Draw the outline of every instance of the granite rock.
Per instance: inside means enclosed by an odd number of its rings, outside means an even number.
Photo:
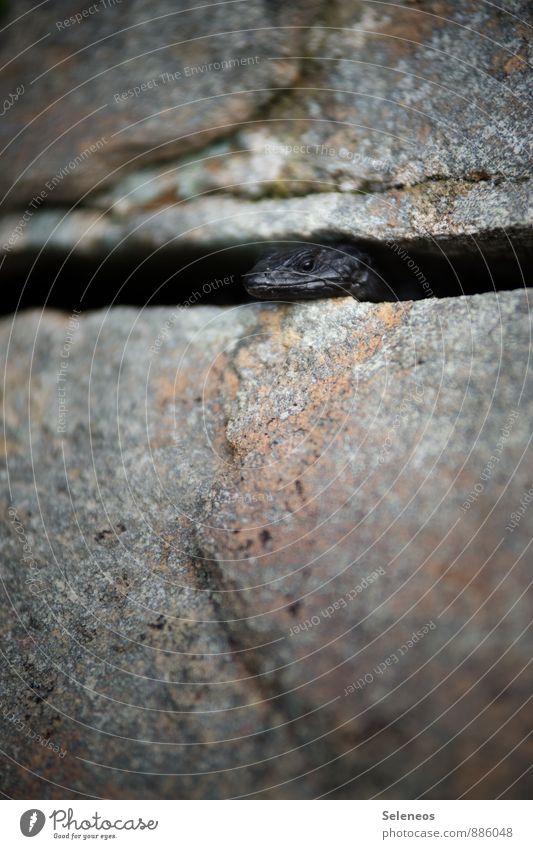
[[[248,304],[233,308],[115,309],[79,316],[35,311],[2,321],[0,332],[4,386],[2,545],[2,792],[17,798],[221,798],[247,796],[259,798],[463,798],[528,797],[531,791],[530,567],[532,481],[528,453],[533,400],[529,362],[530,326],[528,290],[398,304],[368,305],[342,299],[304,304]]]
[[[252,119],[271,100],[278,88],[292,84],[298,75],[298,64],[290,57],[301,52],[302,24],[312,24],[318,1],[284,4],[262,0],[243,0],[208,5],[160,0],[148,10],[142,0],[106,0],[80,7],[69,0],[56,0],[53,8],[23,0],[8,10],[1,23],[9,36],[2,44],[3,90],[11,96],[0,130],[4,161],[0,184],[4,205],[21,206],[36,196],[38,205],[72,202],[124,173],[148,163],[164,161],[202,147],[214,139],[233,133],[235,127]]]
[[[27,89],[5,116],[3,133],[7,148],[3,181],[13,210],[0,219],[0,244],[27,262],[42,248],[98,257],[117,247],[140,251],[162,242],[173,255],[194,247],[284,238],[318,238],[325,233],[384,241],[391,237],[427,243],[450,236],[458,250],[468,249],[478,237],[506,255],[531,245],[530,175],[531,45],[527,0],[516,0],[506,9],[469,0],[460,4],[445,0],[393,4],[330,2],[281,4],[253,1],[188,12],[160,1],[157,15],[147,21],[140,1],[93,16],[82,25],[59,30],[44,5],[11,26],[16,40],[3,50],[10,61],[6,89],[14,90],[21,80]],[[261,62],[225,71],[196,73],[115,102],[115,95],[187,65],[199,67],[229,55],[263,57]],[[107,141],[71,169],[69,164],[103,136]],[[22,50],[45,33],[50,35],[30,52]],[[50,192],[45,185],[57,173],[61,177]],[[44,187],[45,197],[24,213]],[[14,59],[13,44],[22,52]]]

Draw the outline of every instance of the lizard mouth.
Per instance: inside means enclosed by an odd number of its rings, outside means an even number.
[[[243,276],[245,289],[251,295],[259,299],[270,299],[274,300],[281,299],[291,301],[297,300],[314,299],[322,297],[345,296],[349,293],[343,281],[326,281],[322,278],[313,277],[309,275],[285,275],[282,281],[267,272],[253,272]]]

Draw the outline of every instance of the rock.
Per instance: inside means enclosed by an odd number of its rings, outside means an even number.
[[[53,32],[45,6],[13,27],[20,49],[49,29],[50,37],[12,62],[12,85],[40,73],[39,84],[29,88],[5,117],[6,141],[33,119],[23,137],[9,148],[4,176],[6,187],[18,178],[9,196],[17,208],[0,221],[0,245],[28,263],[44,245],[48,251],[73,249],[96,258],[115,248],[136,251],[163,244],[174,258],[190,248],[209,250],[228,240],[233,243],[284,238],[314,238],[334,234],[385,241],[391,238],[422,242],[427,250],[440,251],[433,242],[450,237],[452,250],[473,251],[478,239],[512,261],[512,248],[523,252],[531,246],[530,148],[531,70],[527,63],[530,47],[526,0],[515,1],[512,14],[493,5],[445,0],[400,5],[335,2],[282,4],[247,2],[244,32],[240,4],[214,8],[208,20],[203,11],[186,13],[160,1],[160,14],[146,24],[140,1],[93,17],[83,25]],[[223,55],[260,55],[264,61],[229,71],[204,73],[115,102],[114,95],[171,69],[217,60]],[[27,203],[60,168],[69,170],[43,200],[28,209]],[[104,135],[108,141],[70,171],[67,164]],[[57,206],[81,199],[81,204],[71,211]],[[36,119],[44,101],[48,105],[42,118]]]
[[[5,453],[2,553],[2,640],[7,662],[2,666],[3,792],[16,798],[108,797],[113,798],[316,798],[458,798],[529,797],[530,786],[530,576],[527,561],[533,499],[527,453],[533,402],[528,364],[530,331],[527,291],[399,304],[367,305],[344,299],[303,304],[249,304],[233,308],[115,309],[82,316],[32,312],[0,324],[0,345],[5,373]]]
[[[14,252],[34,254],[45,244],[48,250],[63,251],[73,243],[76,252],[84,256],[105,255],[112,250],[145,252],[162,249],[176,262],[185,246],[204,252],[213,246],[246,244],[264,240],[340,238],[369,239],[382,247],[393,241],[403,246],[422,245],[426,252],[438,255],[443,246],[448,253],[460,252],[479,256],[478,243],[483,251],[510,259],[502,245],[506,233],[521,253],[532,248],[532,217],[529,186],[525,184],[511,188],[485,184],[462,186],[462,192],[455,194],[446,185],[444,189],[406,190],[400,200],[396,192],[354,197],[332,193],[312,198],[296,198],[252,202],[226,198],[200,200],[195,203],[107,219],[103,213],[93,210],[47,213],[34,218],[18,241]],[[0,240],[7,240],[16,223],[12,215],[0,230]]]
[[[165,160],[206,145],[212,139],[232,133],[234,127],[247,122],[270,101],[277,88],[292,84],[298,74],[298,64],[290,57],[301,52],[302,23],[310,24],[317,9],[317,1],[286,5],[258,0],[246,1],[245,19],[240,3],[201,5],[195,9],[190,3],[159,0],[150,17],[142,0],[110,0],[105,4],[96,3],[74,13],[70,0],[56,0],[53,10],[23,0],[12,9],[3,23],[11,35],[1,51],[5,92],[19,93],[8,110],[0,130],[5,162],[0,182],[4,205],[20,206],[37,196],[37,205],[78,201],[84,194],[143,164]]]

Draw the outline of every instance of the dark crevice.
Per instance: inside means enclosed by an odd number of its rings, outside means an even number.
[[[270,244],[255,243],[246,245],[212,245],[209,251],[162,250],[153,256],[136,252],[115,253],[109,258],[46,252],[39,257],[7,255],[0,273],[2,297],[1,312],[8,315],[19,309],[45,306],[66,311],[99,309],[114,305],[149,306],[182,304],[191,307],[201,304],[229,305],[250,302],[250,298],[243,288],[243,276]],[[533,284],[531,252],[523,247],[513,247],[505,235],[482,241],[463,238],[443,240],[437,243],[426,240],[387,244],[364,240],[358,242],[368,253],[393,291],[399,294],[407,289],[422,297],[451,297],[522,288]],[[329,233],[315,236],[313,243],[347,243],[346,237],[335,238]],[[302,244],[301,239],[288,239],[284,244]]]

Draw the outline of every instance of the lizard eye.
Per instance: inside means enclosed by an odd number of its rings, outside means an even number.
[[[301,263],[301,267],[303,271],[312,271],[315,265],[315,262],[313,258],[306,258],[308,259],[304,259]]]

